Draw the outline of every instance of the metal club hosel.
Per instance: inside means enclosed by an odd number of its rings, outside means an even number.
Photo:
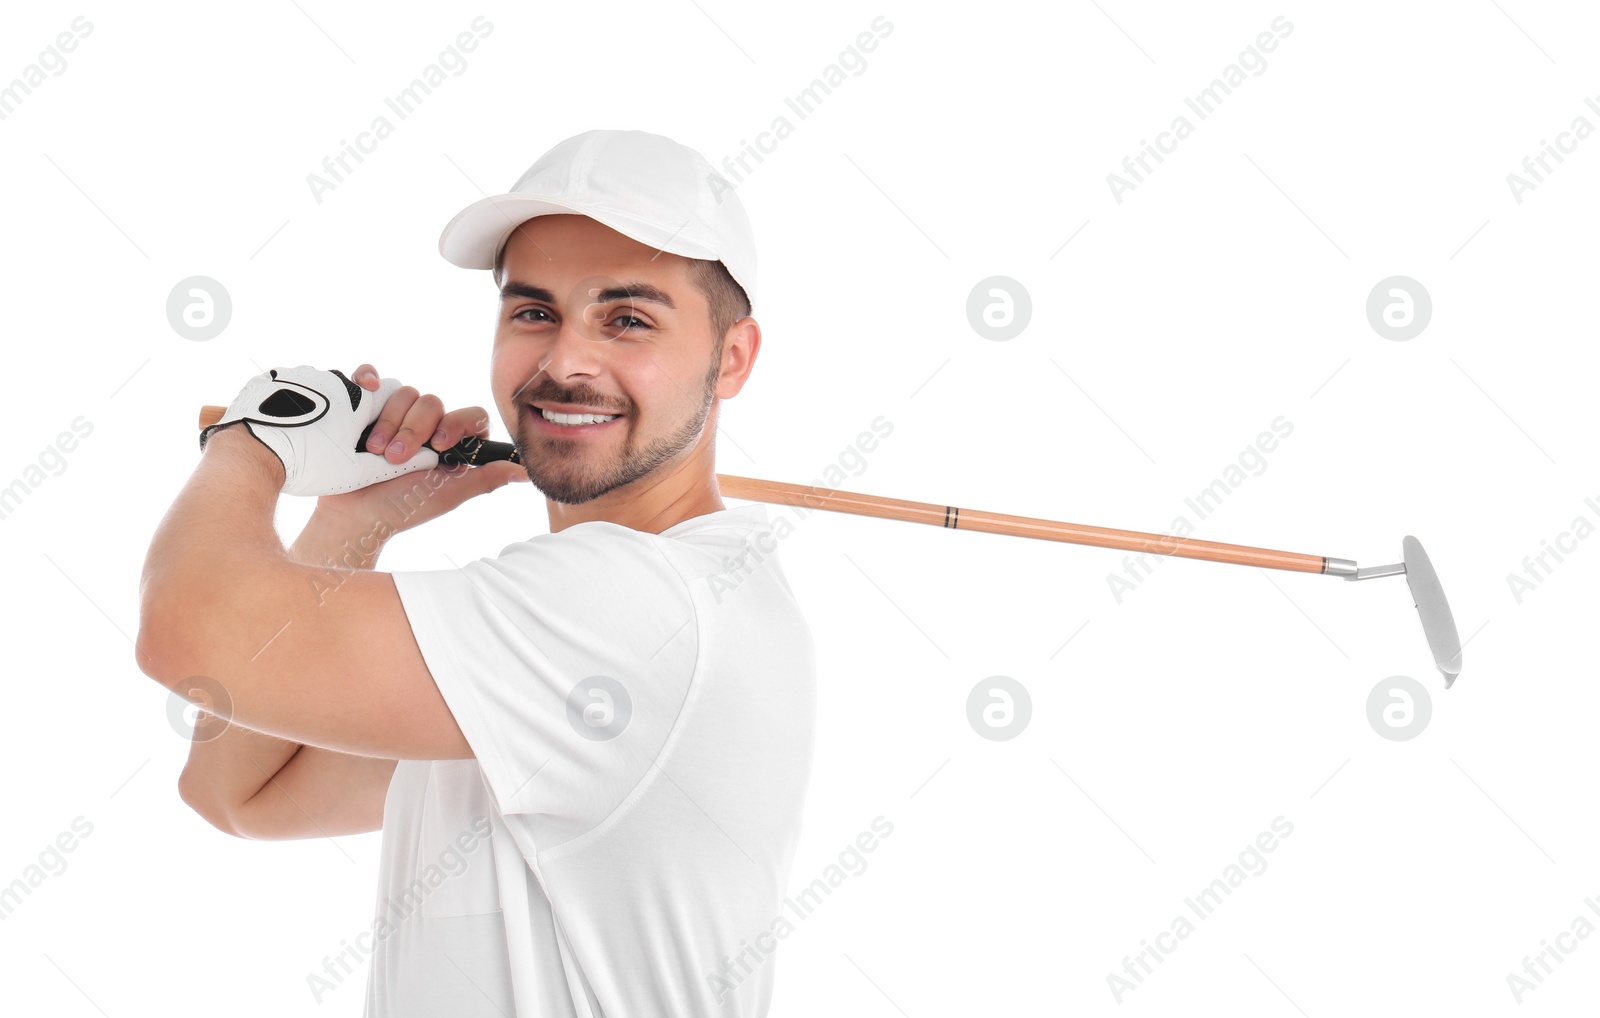
[[[1371,578],[1395,575],[1407,575],[1407,566],[1404,562],[1388,565],[1357,568],[1352,572],[1344,575],[1345,580],[1361,580]]]
[[[1404,575],[1407,571],[1404,563],[1372,567],[1358,567],[1356,562],[1350,560],[1335,558],[1325,558],[1325,566],[1323,572],[1326,574],[1340,576],[1347,580],[1358,580],[1393,575]]]

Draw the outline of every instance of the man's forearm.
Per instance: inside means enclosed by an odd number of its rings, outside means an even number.
[[[343,532],[340,526],[314,513],[305,528],[288,550],[288,557],[294,562],[327,570],[331,573],[345,573],[357,569],[371,570],[375,568],[379,556],[393,530],[383,522],[368,528],[365,533],[353,534]]]
[[[284,468],[273,453],[243,429],[241,424],[213,433],[197,467],[158,526],[147,553],[141,578],[141,667],[147,659],[159,670],[175,664],[159,660],[161,646],[177,634],[170,629],[216,606],[222,587],[258,570],[263,562],[289,562],[272,522]]]

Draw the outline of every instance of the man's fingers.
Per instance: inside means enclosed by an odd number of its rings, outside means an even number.
[[[409,460],[433,434],[444,415],[443,400],[432,394],[423,394],[414,399],[405,413],[399,427],[395,431],[383,454],[390,462],[398,464]]]
[[[466,437],[472,435],[487,437],[489,433],[489,422],[487,412],[481,407],[468,407],[449,412],[443,416],[433,434],[428,440],[428,444],[438,452],[444,452]]]
[[[441,454],[469,435],[487,438],[490,432],[488,412],[482,407],[467,407],[444,414],[442,401],[432,394],[422,395],[412,386],[402,386],[389,397],[371,431],[365,448],[368,452],[383,456],[392,463],[406,463],[425,443]],[[364,362],[354,371],[353,380],[370,391],[376,391],[382,383],[373,365]]]
[[[370,434],[367,445],[367,451],[380,455],[384,454],[413,403],[417,400],[419,393],[413,386],[402,386],[389,396],[387,401],[383,406]]]

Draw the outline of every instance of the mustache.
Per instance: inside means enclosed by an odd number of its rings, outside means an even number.
[[[603,402],[576,398],[556,398],[528,397],[518,402],[518,411],[525,409],[531,413],[539,413],[532,404],[546,405],[554,404],[577,405],[592,408],[591,412],[630,417],[634,416],[631,410],[607,408]]]
[[[582,390],[569,393],[559,392],[542,387],[520,390],[512,396],[518,404],[559,404],[600,408],[606,413],[627,414],[631,411],[631,407],[612,407],[610,399],[600,394]]]

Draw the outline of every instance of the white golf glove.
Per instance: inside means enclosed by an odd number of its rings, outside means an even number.
[[[202,451],[212,431],[239,422],[278,456],[285,470],[284,494],[311,496],[348,492],[403,474],[434,467],[438,462],[438,452],[425,444],[406,462],[394,465],[381,455],[365,451],[365,442],[388,399],[402,386],[398,379],[382,378],[376,391],[366,390],[339,371],[303,366],[276,368],[250,379],[219,421],[199,434]]]

